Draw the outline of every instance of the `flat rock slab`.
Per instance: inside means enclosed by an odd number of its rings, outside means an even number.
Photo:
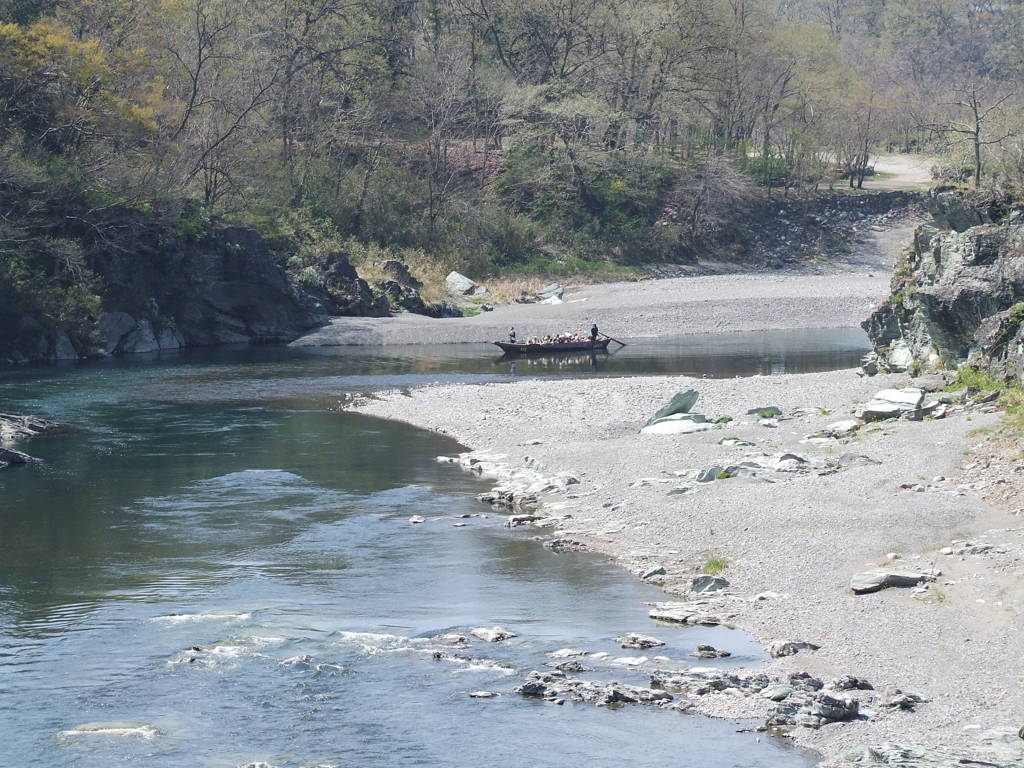
[[[688,420],[669,420],[665,419],[641,428],[641,434],[689,434],[707,431],[718,428],[719,425],[703,422],[696,422]]]
[[[731,583],[722,577],[713,576],[704,574],[693,578],[690,585],[691,591],[699,593],[712,592],[728,588]]]
[[[942,575],[939,571],[930,569],[920,570],[878,568],[859,573],[851,578],[850,587],[855,594],[864,594],[876,592],[891,587],[912,587],[922,582],[934,581],[937,576]]]
[[[656,603],[649,612],[649,616],[652,620],[670,623],[710,626],[720,625],[724,619],[711,613],[706,606],[699,603]]]
[[[865,421],[873,421],[899,417],[906,413],[914,412],[919,410],[923,402],[925,394],[921,388],[905,388],[903,389],[889,389],[878,392],[862,411],[861,418]]]

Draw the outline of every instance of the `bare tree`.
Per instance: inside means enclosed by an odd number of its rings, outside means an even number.
[[[973,156],[973,186],[978,189],[981,183],[985,148],[995,145],[1000,145],[1015,134],[1014,130],[1004,128],[1000,121],[1016,91],[1012,88],[1001,87],[982,81],[972,81],[955,88],[951,99],[943,104],[951,113],[937,120],[921,122],[922,127],[941,135],[949,148],[966,145]]]

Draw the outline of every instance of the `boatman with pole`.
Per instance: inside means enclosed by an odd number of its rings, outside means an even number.
[[[594,322],[590,330],[590,338],[592,343],[596,343],[599,333],[597,324]]]

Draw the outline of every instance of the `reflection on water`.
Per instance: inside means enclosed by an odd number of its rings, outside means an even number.
[[[642,604],[662,593],[589,556],[553,554],[491,515],[474,501],[478,481],[433,460],[459,447],[441,436],[357,415],[319,410],[314,406],[355,376],[372,387],[403,370],[430,376],[435,362],[381,364],[380,358],[297,354],[280,349],[12,372],[0,375],[1,409],[37,413],[71,423],[73,432],[35,440],[30,448],[45,464],[0,472],[0,764],[23,766],[237,766],[260,760],[278,766],[665,765],[723,766],[807,766],[810,760],[774,741],[737,733],[735,725],[667,712],[550,705],[509,695],[519,679],[562,646],[622,654],[613,637],[628,630],[655,633],[668,643],[660,652],[685,664],[696,642],[709,642],[735,652],[729,663],[755,662],[763,652],[748,636],[725,629],[653,627]],[[434,636],[498,623],[520,633],[511,643],[447,647]],[[592,675],[644,683],[644,672],[614,663],[594,663]],[[479,688],[506,694],[484,702],[466,696]],[[467,358],[455,357],[436,371],[456,372]],[[429,518],[424,525],[408,525],[411,513]]]

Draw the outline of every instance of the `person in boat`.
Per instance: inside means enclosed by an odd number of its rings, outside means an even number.
[[[596,343],[599,333],[598,327],[595,321],[592,325],[590,332],[590,340],[592,343]]]
[[[517,335],[514,326],[510,327],[509,336],[509,341],[512,345],[516,343]]]

